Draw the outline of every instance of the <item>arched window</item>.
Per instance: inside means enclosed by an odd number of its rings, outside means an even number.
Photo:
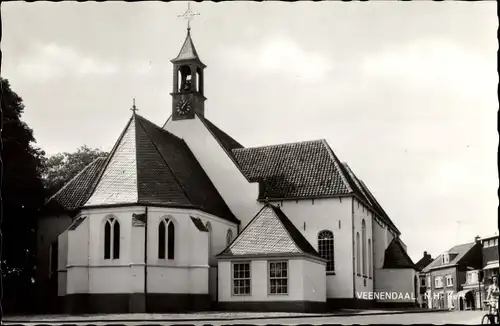
[[[365,277],[367,274],[367,261],[366,242],[366,224],[364,218],[362,221],[362,273]]]
[[[360,250],[360,236],[358,231],[356,234],[356,248],[357,246],[356,253],[357,270],[357,274],[360,274],[361,265],[360,262],[361,255]]]
[[[330,272],[335,270],[334,249],[334,240],[333,231],[325,230],[318,233],[318,252],[321,257],[327,260],[326,272]]]
[[[233,234],[231,229],[228,229],[226,236],[226,246],[229,246],[231,243],[233,239]]]
[[[172,260],[174,259],[175,247],[175,227],[171,219],[165,219],[160,222],[158,232],[158,259],[165,259],[167,255],[167,259]]]
[[[110,218],[105,222],[104,229],[104,259],[119,259],[120,249],[120,226],[118,221],[114,218]]]
[[[372,277],[373,268],[372,266],[372,262],[373,256],[372,258],[373,253],[372,252],[372,248],[371,239],[368,239],[368,276],[371,277]]]

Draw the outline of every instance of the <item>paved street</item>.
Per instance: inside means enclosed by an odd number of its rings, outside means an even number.
[[[176,320],[164,321],[158,321],[158,315],[151,315],[148,321],[143,322],[131,321],[124,322],[118,321],[114,323],[122,325],[148,325],[157,324],[168,325],[173,324],[180,325],[184,324],[189,325],[195,324],[200,325],[208,324],[215,325],[240,324],[255,324],[259,325],[274,324],[284,324],[288,325],[307,324],[319,325],[320,324],[358,324],[362,325],[371,324],[467,324],[471,325],[475,324],[479,324],[484,313],[483,311],[463,311],[459,312],[439,312],[417,313],[373,315],[365,314],[354,316],[336,316],[314,317],[301,316],[293,318],[287,317],[281,318],[233,320],[229,319],[190,321],[186,320],[188,316],[183,314],[181,318]],[[81,322],[75,323],[73,318],[68,322],[69,318],[59,318],[57,323],[55,319],[43,321],[38,320],[31,323],[19,322],[25,325],[34,325],[44,323],[55,325],[60,325],[69,323],[79,325],[106,325],[114,322],[112,316],[108,315],[100,322],[90,321],[83,317]],[[16,318],[11,318],[11,322],[2,323],[6,325],[14,325]],[[147,314],[142,317],[147,319]]]

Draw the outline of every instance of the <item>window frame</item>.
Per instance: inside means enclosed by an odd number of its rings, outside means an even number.
[[[268,292],[268,296],[285,296],[289,295],[289,287],[290,281],[289,283],[290,276],[289,261],[287,260],[268,260],[267,263],[267,274]],[[271,277],[271,264],[284,264],[286,268],[286,276],[284,277]],[[272,293],[272,280],[286,280],[286,293]]]
[[[171,217],[166,217],[161,219],[160,223],[158,225],[158,259],[164,261],[171,261],[175,260],[175,247],[176,249],[175,241],[176,235],[175,237],[176,230],[175,223]],[[163,224],[163,244],[162,249],[163,257],[160,257],[160,249],[161,243],[160,238],[160,231]],[[172,227],[173,232],[174,233],[170,234],[170,227]],[[173,238],[172,243],[170,243],[170,238]]]
[[[229,228],[226,233],[226,247],[227,247],[231,244],[234,239],[233,238],[233,234],[232,229]]]
[[[231,295],[234,296],[251,296],[252,294],[252,280],[251,261],[238,261],[236,262],[232,262],[231,265]],[[243,278],[237,277],[239,278],[235,278],[235,266],[238,265],[248,265],[248,270],[249,274],[248,278],[243,277]],[[249,282],[249,292],[247,293],[235,293],[236,286],[235,285],[235,281],[244,281],[246,280],[250,281]],[[237,288],[241,289],[241,286]],[[245,272],[245,270],[242,271]]]
[[[446,278],[446,287],[453,287],[454,285],[454,280],[452,276],[453,275],[447,275]]]
[[[103,242],[104,246],[103,251],[103,260],[108,261],[119,260],[121,252],[121,226],[119,220],[114,216],[109,216],[105,218],[103,234],[103,238],[104,238]],[[106,235],[106,229],[109,224],[109,257],[106,257],[108,243]],[[115,247],[118,247],[118,250],[115,250]],[[118,235],[118,237],[115,236]]]
[[[438,289],[444,288],[443,277],[444,276],[435,276],[434,279],[434,286],[437,290]],[[439,282],[439,286],[438,284]]]
[[[327,274],[335,274],[335,237],[333,231],[324,229],[317,233],[318,254],[324,259],[328,261],[325,267]],[[323,238],[322,235],[327,235]]]

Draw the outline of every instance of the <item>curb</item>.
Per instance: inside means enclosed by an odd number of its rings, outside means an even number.
[[[149,322],[153,323],[158,322],[172,322],[215,321],[227,321],[250,320],[275,319],[287,319],[310,318],[333,317],[371,316],[380,315],[395,315],[399,314],[422,313],[452,312],[450,310],[444,309],[442,310],[432,309],[430,310],[388,311],[360,313],[342,313],[334,314],[336,313],[317,314],[303,315],[281,316],[258,316],[219,318],[199,318],[195,319],[191,318],[182,319],[111,319],[107,320],[97,319],[61,319],[63,320],[55,319],[23,320],[15,320],[3,319],[2,324],[8,323],[10,324],[33,323],[41,324],[44,323],[84,323],[107,322],[117,323],[119,322],[123,323],[128,322]]]

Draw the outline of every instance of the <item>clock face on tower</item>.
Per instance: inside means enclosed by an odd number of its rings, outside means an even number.
[[[178,103],[176,109],[178,114],[179,113],[181,115],[185,115],[191,112],[192,108],[191,104],[189,101],[185,100],[180,100]]]

